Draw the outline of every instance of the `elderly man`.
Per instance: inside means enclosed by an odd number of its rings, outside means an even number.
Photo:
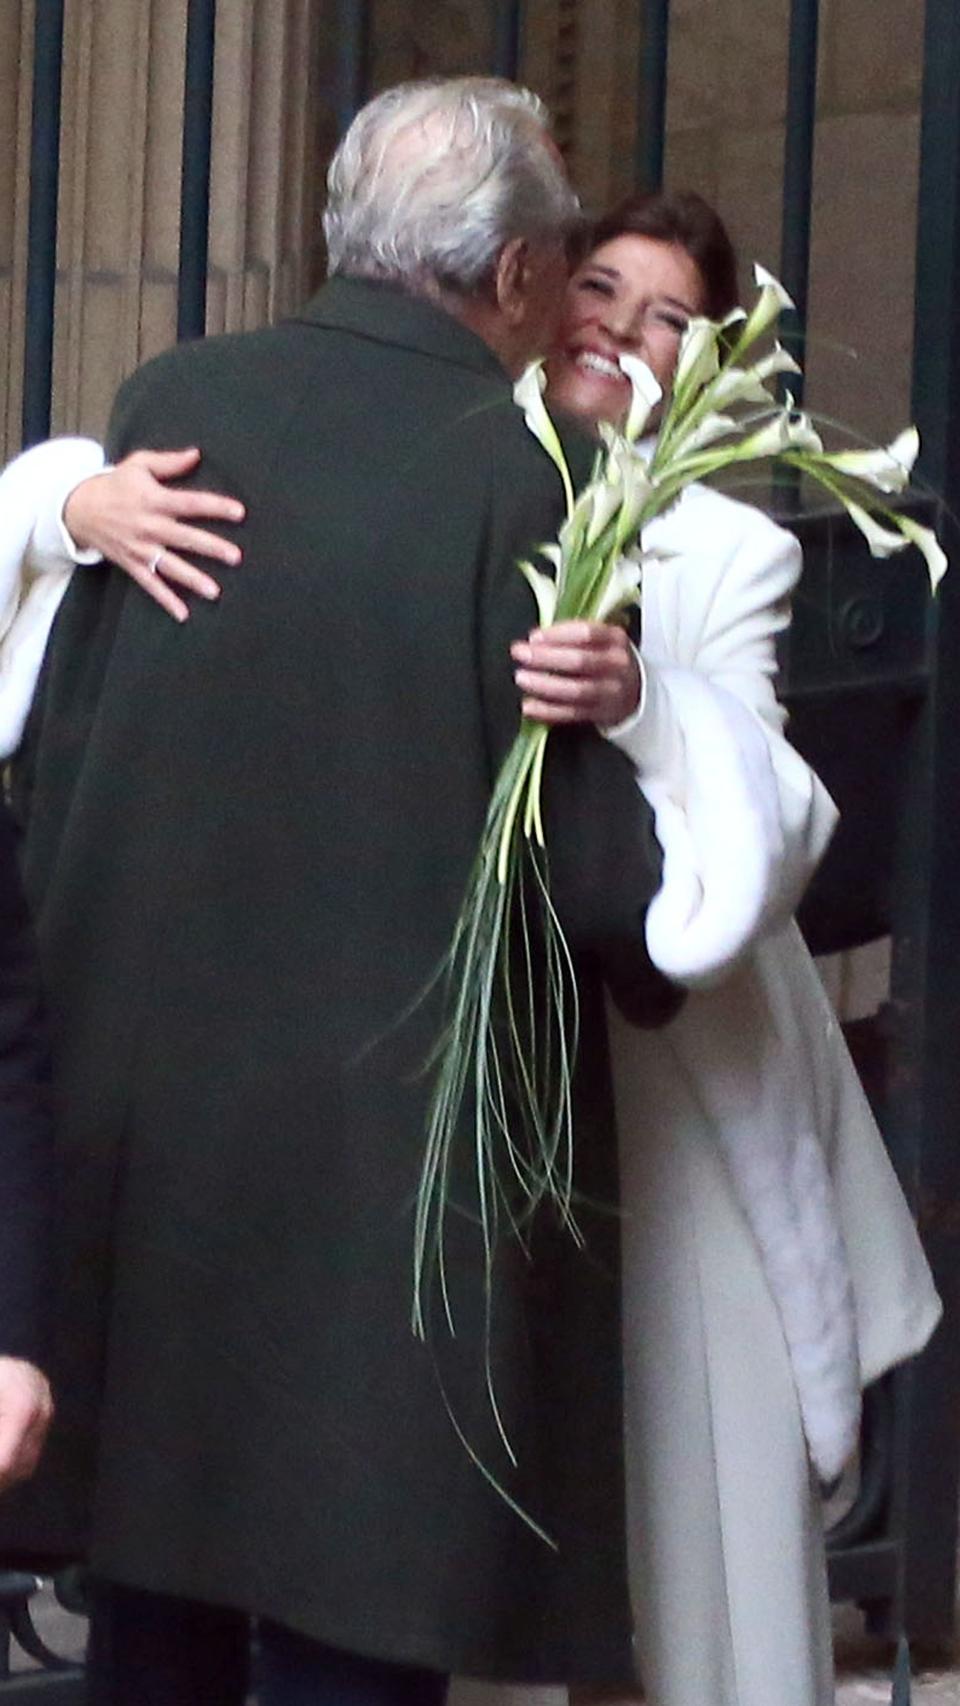
[[[496,1250],[492,1317],[486,1318],[483,1239],[472,1208],[469,1117],[454,1166],[447,1266],[457,1336],[437,1311],[425,1346],[410,1332],[413,1214],[430,1090],[425,1064],[442,1020],[434,976],[451,936],[497,765],[518,723],[508,646],[535,614],[515,562],[561,520],[559,481],[511,401],[510,379],[548,341],[564,278],[563,240],[576,206],[533,96],[493,80],[406,85],[361,112],[332,163],[326,225],[332,279],[298,318],[273,330],[178,348],[125,385],[113,413],[110,450],[202,444],[205,476],[246,503],[245,572],[179,630],[111,571],[77,577],[65,602],[20,775],[30,823],[27,866],[53,995],[63,1099],[61,1248],[68,1283],[58,1316],[60,1421],[37,1492],[7,1519],[20,1543],[66,1552],[88,1544],[96,1577],[90,1698],[110,1706],[238,1706],[244,1697],[248,1618],[259,1619],[262,1703],[440,1701],[447,1673],[594,1681],[623,1674],[630,1647],[622,1546],[615,1146],[600,973],[649,1021],[668,1016],[676,999],[645,958],[642,915],[660,874],[648,813],[625,761],[591,730],[555,735],[547,782],[554,889],[579,963],[582,1006],[575,1117],[584,1255],[548,1216]],[[486,1354],[517,1464],[506,1455],[484,1384]]]

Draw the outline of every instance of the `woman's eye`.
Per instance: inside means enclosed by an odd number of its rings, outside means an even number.
[[[685,333],[688,327],[688,320],[684,315],[663,309],[654,310],[653,317],[654,323],[666,330],[679,337]]]
[[[593,292],[609,298],[613,296],[613,287],[609,280],[598,277],[587,276],[578,281],[578,289]]]

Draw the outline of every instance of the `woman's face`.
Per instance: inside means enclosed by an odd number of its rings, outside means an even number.
[[[636,356],[647,363],[666,393],[671,385],[682,335],[690,319],[703,312],[704,290],[698,267],[680,244],[627,233],[606,241],[595,249],[571,277],[556,347],[546,364],[549,403],[592,423],[604,418],[618,424],[628,411],[631,395],[630,383],[617,365],[621,352]]]

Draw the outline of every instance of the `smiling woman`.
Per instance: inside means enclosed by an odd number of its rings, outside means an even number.
[[[665,392],[669,391],[683,334],[691,318],[701,315],[720,320],[738,303],[736,258],[724,226],[712,209],[695,193],[627,202],[597,223],[592,248],[571,279],[557,348],[548,364],[550,405],[588,420],[621,418],[630,403],[630,385],[618,364],[620,354],[631,354],[647,362]]]
[[[860,1385],[923,1346],[939,1311],[919,1242],[815,968],[790,915],[831,833],[835,810],[817,778],[787,742],[774,689],[777,638],[802,566],[797,541],[756,509],[696,483],[643,529],[641,696],[637,713],[608,735],[633,758],[642,788],[656,800],[667,874],[646,931],[654,960],[693,986],[684,1010],[652,1041],[611,1017],[623,1198],[624,1345],[630,1542],[638,1663],[645,1691],[570,1693],[577,1706],[771,1706],[832,1706],[834,1696],[825,1558],[817,1480],[833,1478],[855,1443]],[[617,364],[633,356],[654,368],[665,392],[682,389],[708,339],[691,338],[674,375],[689,314],[722,320],[736,303],[736,262],[721,222],[697,196],[660,196],[626,204],[598,225],[592,250],[571,278],[558,348],[547,364],[548,400],[589,424],[624,418],[631,391]],[[561,721],[583,687],[577,640],[557,626],[514,650],[526,714]],[[687,862],[684,898],[661,937],[652,916],[670,887],[672,829],[678,829]],[[509,1706],[564,1706],[561,1690],[512,1692]],[[502,1695],[456,1692],[452,1706],[508,1706]],[[746,866],[764,848],[765,873],[751,880]],[[720,980],[715,950],[729,951]]]

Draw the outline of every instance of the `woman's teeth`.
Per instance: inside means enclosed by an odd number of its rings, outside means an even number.
[[[576,358],[576,365],[596,372],[608,378],[619,380],[623,380],[624,376],[618,364],[592,351],[581,351]]]

